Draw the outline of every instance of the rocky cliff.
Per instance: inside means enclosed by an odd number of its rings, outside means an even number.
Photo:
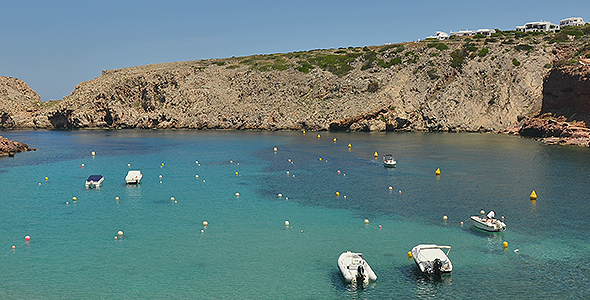
[[[23,113],[9,112],[0,122],[1,128],[43,128],[54,129],[101,128],[155,128],[295,130],[405,131],[485,131],[517,125],[519,121],[539,114],[543,108],[544,86],[552,75],[553,64],[579,49],[584,37],[571,39],[566,45],[556,42],[554,36],[541,34],[521,34],[513,32],[501,32],[492,37],[479,37],[441,42],[429,41],[358,48],[343,48],[268,55],[159,64],[105,71],[96,79],[80,83],[70,95],[61,100],[43,104],[40,108]]]
[[[20,152],[29,151],[33,151],[37,149],[31,148],[26,144],[19,142],[9,140],[0,136],[0,156],[13,156],[17,153]]]

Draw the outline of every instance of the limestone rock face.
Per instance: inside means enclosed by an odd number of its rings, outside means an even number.
[[[41,107],[42,104],[40,96],[25,83],[21,80],[16,78],[0,76],[0,129],[19,127],[24,117],[23,115],[28,115],[36,109]],[[28,110],[29,114],[26,113]]]
[[[27,144],[22,143],[9,140],[0,136],[0,156],[8,156],[6,155],[12,156],[16,153],[26,151],[36,150],[34,148],[30,148]]]
[[[557,55],[556,46],[545,44],[528,45],[525,52],[517,44],[447,41],[444,47],[434,47],[437,43],[420,42],[358,48],[334,49],[234,58],[167,63],[104,71],[99,78],[80,83],[70,95],[61,100],[43,104],[41,109],[24,112],[9,112],[3,128],[79,129],[86,128],[120,129],[125,128],[150,128],[278,130],[415,131],[489,131],[517,125],[521,119],[538,115],[542,107],[544,79]]]

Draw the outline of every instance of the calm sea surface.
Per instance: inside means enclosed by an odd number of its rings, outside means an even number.
[[[590,295],[590,195],[590,150],[576,147],[545,146],[531,140],[493,134],[411,133],[332,133],[270,132],[178,131],[5,131],[0,134],[39,149],[0,160],[0,299],[467,299],[486,295],[501,299],[582,299]],[[453,273],[440,279],[420,275],[406,253],[421,242],[453,246],[449,255],[454,265]],[[347,250],[362,252],[379,279],[363,289],[345,285],[336,265],[339,254]],[[482,210],[495,210],[497,217],[504,216],[509,229],[504,233],[488,234],[471,228],[468,219]],[[396,169],[386,169],[372,156],[376,150],[379,154],[393,153],[399,163]],[[126,186],[124,179],[128,170],[141,170],[145,178],[139,186]],[[91,174],[101,174],[106,178],[100,189],[85,189],[84,181]],[[534,189],[539,199],[533,203],[528,197]],[[115,240],[120,229],[125,235]],[[435,177],[437,167],[443,174]]]

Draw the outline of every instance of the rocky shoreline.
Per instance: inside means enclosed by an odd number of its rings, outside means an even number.
[[[10,140],[7,139],[1,136],[0,137],[0,157],[3,156],[8,156],[13,157],[16,153],[28,151],[36,151],[36,149],[34,148],[29,147],[27,144]]]

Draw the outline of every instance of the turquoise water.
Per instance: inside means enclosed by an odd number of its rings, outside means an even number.
[[[29,144],[39,150],[0,159],[0,299],[421,299],[462,299],[485,295],[509,299],[546,298],[555,299],[585,299],[590,291],[588,228],[585,223],[590,217],[590,156],[587,148],[546,146],[527,139],[491,134],[404,133],[319,133],[280,132],[142,131],[7,131],[2,136]],[[420,242],[450,245],[453,273],[440,279],[419,275],[406,253]],[[347,250],[362,252],[379,279],[362,290],[345,284],[336,266],[337,256]],[[508,231],[492,235],[471,229],[467,221],[470,215],[493,209],[506,220]],[[140,169],[145,176],[140,186],[127,186],[123,180],[128,170]],[[394,153],[399,167],[387,170],[372,154]],[[106,178],[101,189],[86,190],[84,182],[91,174],[101,174]],[[535,203],[528,200],[532,189],[540,196]],[[439,167],[442,173],[438,178],[433,172]],[[123,237],[115,239],[119,230],[125,232]]]

